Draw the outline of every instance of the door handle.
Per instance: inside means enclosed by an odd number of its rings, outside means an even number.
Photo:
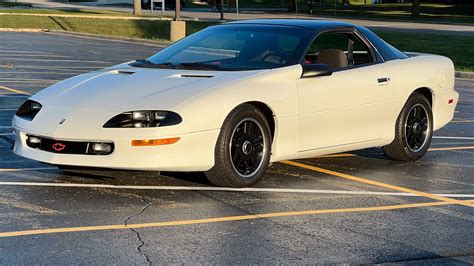
[[[382,78],[378,78],[377,81],[379,85],[387,85],[390,80],[390,79],[389,77],[386,77]]]

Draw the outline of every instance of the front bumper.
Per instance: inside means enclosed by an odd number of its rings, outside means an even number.
[[[59,135],[47,135],[37,132],[32,131],[13,125],[15,134],[15,144],[13,149],[14,153],[20,156],[42,162],[57,165],[63,165],[85,167],[94,167],[118,169],[137,170],[176,171],[206,171],[213,167],[214,163],[214,153],[216,141],[219,133],[219,129],[169,136],[170,137],[180,137],[180,140],[176,143],[168,145],[139,147],[131,145],[131,139],[156,139],[156,136],[144,135],[131,135],[123,134],[123,129],[116,129],[107,132],[107,140],[103,137],[96,139],[92,136],[88,138],[74,139]],[[59,154],[28,147],[26,143],[27,135],[33,135],[62,140],[77,141],[102,141],[113,142],[115,146],[114,151],[108,155]],[[161,136],[158,138],[164,138],[167,136]]]

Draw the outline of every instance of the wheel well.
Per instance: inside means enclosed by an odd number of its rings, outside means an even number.
[[[433,96],[431,90],[429,88],[425,88],[426,87],[422,88],[419,88],[414,91],[415,92],[416,92],[421,94],[427,98],[429,102],[431,107],[433,106]]]
[[[252,101],[254,102],[245,102],[254,106],[260,110],[264,115],[270,127],[272,140],[274,140],[273,139],[275,132],[275,123],[273,111],[264,103],[260,102]]]

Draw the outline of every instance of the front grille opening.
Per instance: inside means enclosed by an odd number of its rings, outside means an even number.
[[[59,140],[37,136],[31,135],[27,135],[26,143],[28,147],[45,151],[54,153],[63,154],[93,155],[107,155],[111,154],[114,150],[114,142],[93,142],[71,141]]]

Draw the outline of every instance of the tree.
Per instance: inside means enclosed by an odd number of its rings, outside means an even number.
[[[288,0],[288,12],[295,12],[296,10],[296,0]]]
[[[133,0],[133,15],[140,16],[141,14],[141,0]]]
[[[415,18],[419,16],[420,12],[420,0],[412,0],[412,18]]]

